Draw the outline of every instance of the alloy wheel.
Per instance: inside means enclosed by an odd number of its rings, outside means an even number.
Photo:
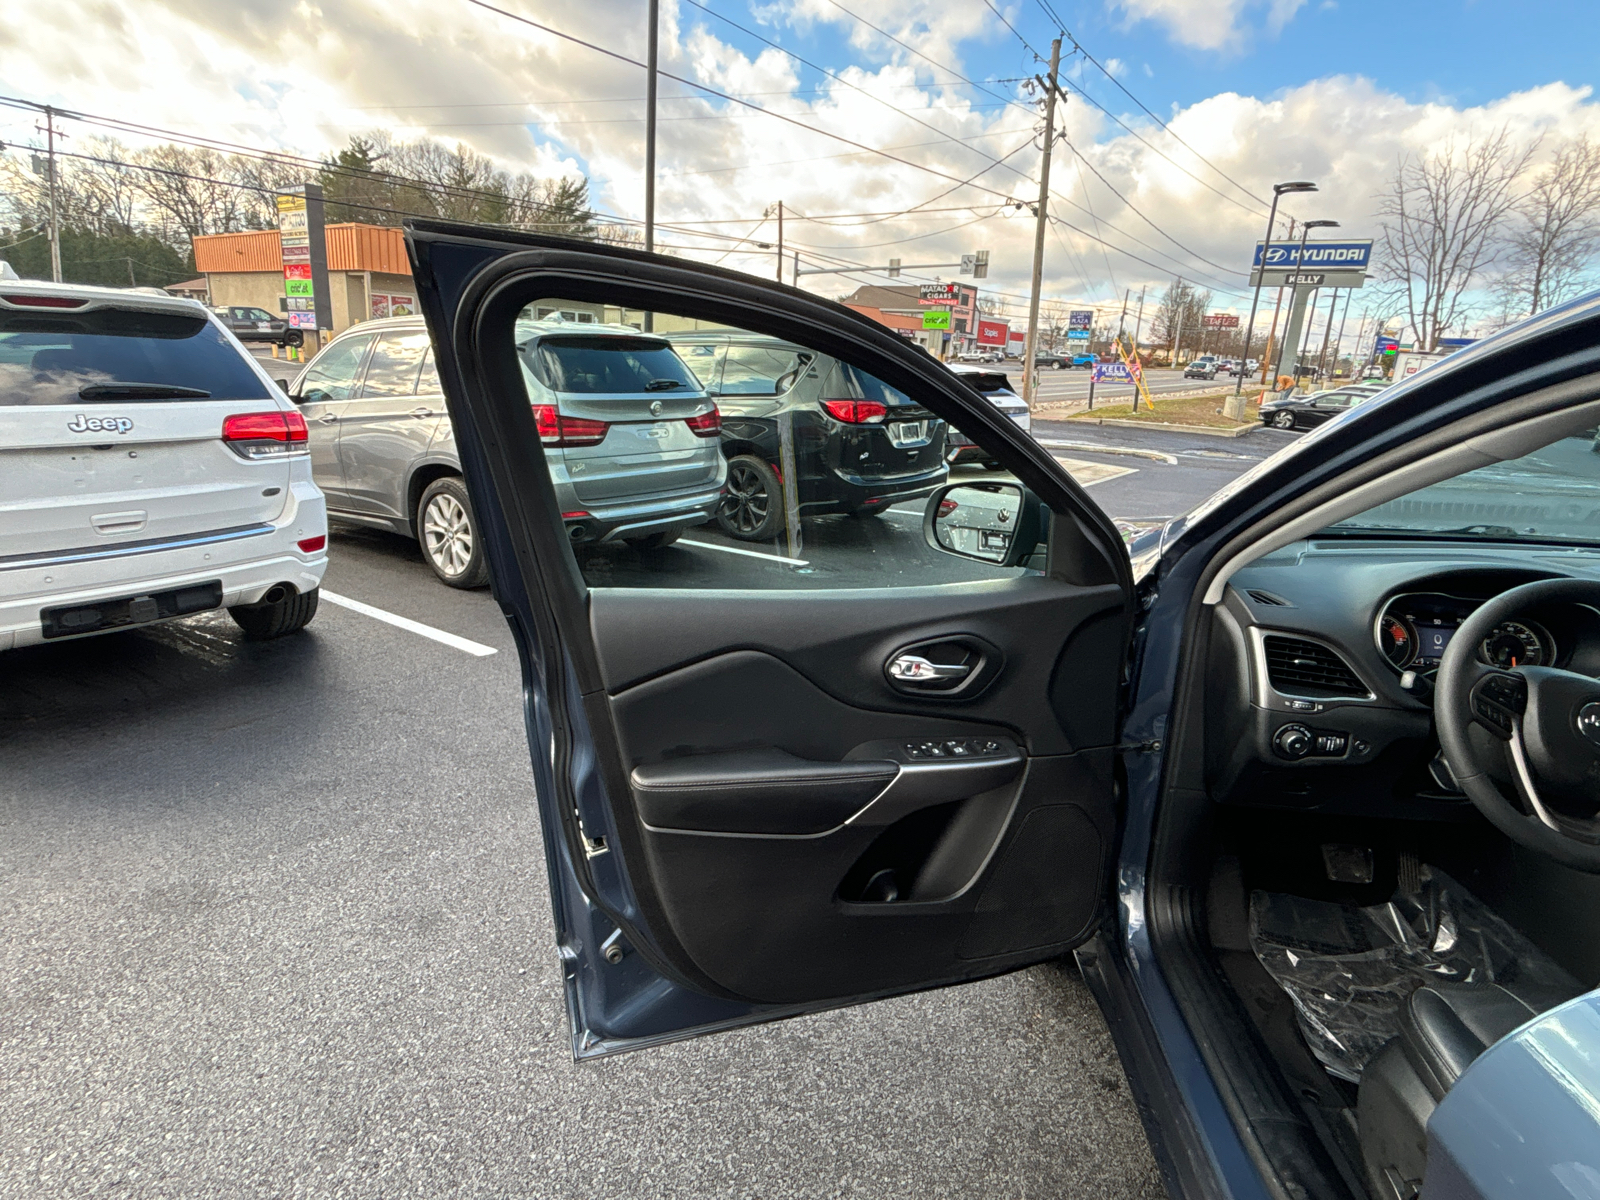
[[[760,528],[767,519],[771,498],[759,473],[747,464],[732,464],[727,481],[727,492],[722,503],[722,517],[740,533],[749,534]]]
[[[425,550],[440,574],[453,577],[461,575],[467,568],[472,557],[474,542],[470,520],[464,507],[454,496],[441,492],[433,497],[425,509],[423,523],[423,542]]]
[[[1275,415],[1273,419],[1273,424],[1280,429],[1292,429],[1295,424],[1295,418],[1292,413],[1285,411]]]

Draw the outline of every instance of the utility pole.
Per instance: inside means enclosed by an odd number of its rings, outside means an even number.
[[[1348,317],[1348,313],[1354,289],[1349,287],[1346,291],[1346,303],[1340,319],[1339,330],[1335,342],[1332,366],[1333,373],[1337,374],[1343,336]]]
[[[44,107],[46,119],[43,130],[47,137],[47,174],[49,209],[48,232],[51,258],[52,280],[57,283],[62,282],[62,272],[58,215],[57,170],[55,151],[55,140],[57,133],[54,127],[54,109],[48,105]]]
[[[1061,41],[1060,37],[1053,39],[1046,92],[1044,138],[1039,194],[1036,214],[1036,227],[1024,368],[1024,400],[1031,405],[1034,397],[1039,314],[1045,239],[1048,218],[1047,211],[1051,157],[1054,138],[1054,116],[1057,93],[1057,73],[1059,68]]]
[[[1172,349],[1170,366],[1175,369],[1178,364],[1178,359],[1186,302],[1181,276],[1177,276],[1175,281],[1174,294],[1177,305],[1177,322]]]
[[[1119,342],[1125,331],[1125,321],[1129,300],[1131,296],[1131,287],[1125,290],[1125,296],[1119,320],[1118,332],[1117,337]]]
[[[648,0],[646,138],[644,237],[646,252],[654,252],[657,104],[659,0]],[[653,330],[653,312],[647,310],[643,315],[643,330],[648,332]]]
[[[783,262],[784,258],[783,239],[784,205],[781,199],[777,205],[777,253],[776,257],[777,265],[776,280],[781,283],[783,279]]]
[[[1141,287],[1141,293],[1138,305],[1136,320],[1136,326],[1133,338],[1133,352],[1136,356],[1140,334],[1142,327],[1142,312],[1145,301],[1145,287]]]

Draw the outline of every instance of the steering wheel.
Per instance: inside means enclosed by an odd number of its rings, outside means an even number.
[[[1514,587],[1482,605],[1464,622],[1444,650],[1436,681],[1435,716],[1443,756],[1461,789],[1490,822],[1511,839],[1570,867],[1600,875],[1600,680],[1575,672],[1537,665],[1504,669],[1481,663],[1478,648],[1498,624],[1531,607],[1552,602],[1576,602],[1600,608],[1600,582],[1558,578]]]

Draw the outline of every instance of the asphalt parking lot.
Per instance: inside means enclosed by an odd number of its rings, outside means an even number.
[[[246,644],[226,615],[8,653],[0,693],[0,884],[5,1006],[0,1049],[0,1194],[171,1196],[1160,1196],[1158,1177],[1102,1019],[1071,964],[1046,964],[1002,978],[577,1065],[572,1062],[522,721],[520,676],[509,632],[487,592],[453,592],[434,581],[414,544],[390,534],[336,528],[322,610],[306,633],[276,643]],[[800,553],[755,557],[707,528],[652,556],[606,550],[590,560],[591,582],[787,587],[806,569],[866,576],[922,538],[915,504],[873,519],[809,521]],[[1226,440],[1040,422],[1038,438],[1097,446],[1056,451],[1113,516],[1136,520],[1175,514],[1292,438],[1272,431]],[[354,601],[454,637],[447,643],[334,601]]]

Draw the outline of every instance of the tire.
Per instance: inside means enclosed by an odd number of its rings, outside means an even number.
[[[1052,369],[1057,370],[1065,369],[1065,365],[1062,361],[1058,360],[1052,364]]]
[[[240,627],[248,640],[273,640],[301,630],[310,622],[316,613],[319,601],[319,590],[315,588],[303,593],[296,593],[285,587],[286,594],[274,601],[229,607],[229,614]]]
[[[299,347],[303,345],[304,339],[303,333],[297,331],[289,333],[285,336],[284,343],[286,346]]]
[[[740,455],[728,460],[727,492],[717,510],[716,521],[719,528],[728,535],[741,540],[758,541],[774,537],[784,526],[782,486],[777,475],[765,461],[755,455]]]
[[[416,517],[417,536],[425,559],[438,578],[448,586],[463,589],[480,588],[488,583],[488,568],[480,540],[477,536],[470,503],[463,481],[459,477],[447,476],[435,480],[425,489],[419,501]]]
[[[1292,412],[1282,411],[1275,414],[1272,419],[1273,427],[1284,430],[1290,430],[1296,427],[1296,418]]]
[[[660,531],[634,540],[633,545],[642,550],[656,550],[665,548],[678,541],[684,531],[681,527],[667,531]]]

